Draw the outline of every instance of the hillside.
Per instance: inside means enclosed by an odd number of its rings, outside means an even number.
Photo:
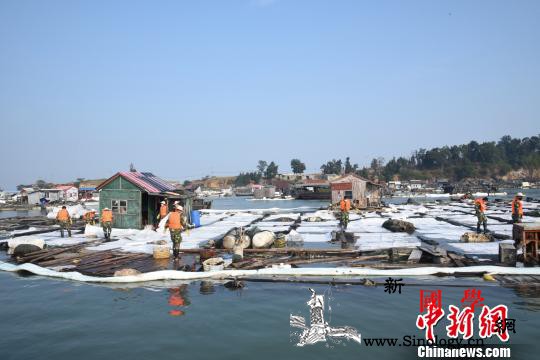
[[[473,141],[467,144],[416,150],[410,157],[393,158],[385,164],[380,160],[373,159],[371,166],[358,170],[359,174],[368,177],[377,177],[387,180],[398,180],[440,178],[446,178],[457,181],[467,178],[488,178],[509,180],[518,179],[536,180],[540,179],[540,136],[533,136],[520,139],[509,136],[504,136],[497,142],[486,142],[480,143]]]

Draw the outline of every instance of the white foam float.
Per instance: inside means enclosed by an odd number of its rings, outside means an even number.
[[[456,268],[427,267],[384,270],[377,269],[344,267],[332,268],[270,268],[255,270],[226,270],[203,272],[187,272],[171,270],[164,270],[129,276],[111,277],[96,277],[84,275],[77,272],[59,272],[30,263],[18,265],[0,262],[0,271],[16,272],[25,270],[36,275],[67,279],[75,281],[95,283],[131,283],[164,280],[184,280],[217,279],[246,276],[251,277],[266,276],[330,276],[334,277],[369,276],[424,276],[436,274],[444,274],[451,275],[455,273],[481,273],[513,275],[540,275],[540,268],[516,268],[496,266],[476,266]]]

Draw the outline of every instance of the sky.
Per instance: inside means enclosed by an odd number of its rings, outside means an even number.
[[[307,171],[316,171],[328,160],[350,156],[353,163],[368,165],[373,157],[409,156],[414,149],[482,141],[494,141],[507,134],[517,138],[540,134],[540,22],[540,1],[453,0],[425,1],[297,0],[59,1],[0,0],[0,188],[9,189],[41,179],[54,182],[67,182],[79,178],[105,178],[129,168],[129,164],[167,179],[185,180],[211,175],[232,175],[255,169],[258,160],[275,161],[282,173],[290,172],[290,160],[297,157],[306,163]]]

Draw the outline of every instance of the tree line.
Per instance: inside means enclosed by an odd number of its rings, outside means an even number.
[[[397,178],[402,179],[444,177],[454,180],[461,180],[466,178],[483,177],[495,178],[505,175],[511,170],[525,169],[531,177],[535,170],[540,169],[540,137],[536,136],[521,138],[513,138],[507,135],[502,137],[498,142],[487,142],[479,143],[473,140],[467,144],[432,148],[428,150],[420,149],[416,151],[408,158],[403,157],[393,158],[384,165],[373,167],[373,161],[370,169],[363,169],[364,174],[373,174],[383,178],[388,181]]]
[[[321,174],[343,174],[354,173],[367,178],[385,180],[403,180],[441,178],[457,181],[467,178],[481,177],[486,178],[494,178],[506,175],[509,171],[524,169],[532,178],[535,171],[540,170],[540,135],[522,138],[516,138],[506,135],[498,141],[485,142],[479,143],[473,140],[467,144],[438,147],[430,149],[421,148],[413,152],[410,157],[394,157],[387,162],[381,157],[373,159],[369,166],[361,168],[348,157],[343,161],[339,159],[332,159],[321,165]],[[271,180],[278,174],[278,167],[274,161],[268,162],[260,159],[256,171],[241,173],[237,177],[235,185],[240,186],[246,185],[252,182],[257,183],[264,179]],[[299,158],[291,159],[291,170],[296,174],[302,174],[306,169],[306,165]]]

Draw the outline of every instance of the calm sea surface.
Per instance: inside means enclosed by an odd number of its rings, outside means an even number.
[[[232,291],[217,283],[199,281],[188,284],[175,282],[115,287],[85,284],[39,277],[0,273],[0,359],[207,359],[216,357],[220,359],[416,359],[416,349],[407,347],[370,347],[347,341],[329,341],[299,348],[295,344],[298,338],[289,324],[289,314],[310,318],[306,303],[310,294],[306,284],[250,283],[242,290]],[[506,304],[509,308],[509,317],[516,319],[516,334],[512,334],[510,342],[514,359],[524,359],[540,350],[538,343],[540,316],[539,292],[525,289],[519,292],[487,284],[481,281],[426,278],[422,279],[406,279],[402,294],[387,294],[382,287],[311,285],[318,293],[326,295],[326,321],[332,326],[352,326],[365,338],[401,338],[406,335],[422,338],[423,334],[414,326],[419,310],[419,289],[442,289],[443,307],[452,304],[458,305],[466,287],[449,287],[458,283],[481,289],[486,305]],[[448,323],[444,318],[436,329],[440,335]]]

